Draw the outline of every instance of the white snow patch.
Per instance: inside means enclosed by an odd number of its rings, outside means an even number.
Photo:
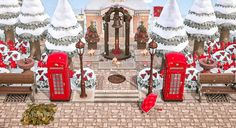
[[[79,33],[80,32],[82,31],[82,27],[80,25],[79,27],[75,29],[71,29],[67,31],[62,30],[60,31],[56,31],[52,29],[54,28],[49,27],[48,30],[48,34],[49,32],[51,36],[57,39],[69,36],[77,36]]]
[[[209,35],[214,35],[218,30],[218,28],[216,27],[209,29],[211,30],[205,29],[199,29],[193,28],[186,26],[185,27],[186,31],[190,34],[198,34],[207,35],[211,36]]]
[[[160,16],[160,18],[158,18],[157,22],[164,27],[171,27],[175,28],[181,26],[183,26],[183,20],[180,12],[179,7],[176,1],[177,0],[167,0],[167,3],[166,3]]]
[[[46,14],[42,15],[30,16],[24,16],[20,15],[19,18],[20,22],[23,23],[28,24],[26,23],[36,22],[34,21],[42,22],[49,18],[50,17]]]
[[[162,37],[166,39],[168,39],[178,36],[187,36],[186,31],[184,29],[180,29],[176,31],[164,30],[162,28],[158,27],[154,27],[152,31]]]
[[[195,0],[193,4],[193,5],[190,10],[197,13],[214,13],[214,8],[213,8],[211,0]]]
[[[197,23],[203,23],[211,21],[216,22],[216,16],[215,15],[207,16],[200,16],[200,17],[196,15],[192,14],[188,14],[185,18],[186,19],[193,21]]]
[[[16,28],[16,32],[18,35],[25,34],[31,34],[35,36],[39,36],[40,35],[46,30],[47,30],[47,27],[43,27],[39,28],[32,30],[34,29],[22,29],[18,27]]]
[[[53,16],[51,20],[51,24],[55,27],[68,27],[75,26],[77,24],[77,20],[73,11],[68,1],[69,0],[59,0],[55,11]]]
[[[44,12],[44,8],[41,2],[41,0],[23,0],[21,11],[23,13],[35,14]]]
[[[230,6],[234,5],[235,7],[236,3],[236,0],[217,0],[216,4],[217,3],[221,5]]]
[[[18,0],[0,0],[0,5],[18,5]]]
[[[185,42],[183,42],[177,45],[178,46],[172,45],[164,45],[160,43],[156,43],[158,44],[157,50],[163,50],[177,52],[182,52],[180,51],[184,50],[184,48],[188,45],[189,41],[188,40]],[[149,39],[148,43],[149,43],[153,40]]]
[[[217,11],[221,13],[226,14],[236,13],[236,8],[229,8],[219,7],[215,7],[215,11]],[[236,5],[235,4],[235,6],[236,6]]]
[[[0,14],[9,13],[16,13],[20,12],[20,7],[10,7],[8,8],[0,8]],[[1,5],[1,4],[0,3],[0,5]]]
[[[0,19],[0,23],[2,24],[9,25],[14,25],[18,22],[18,18],[13,18],[9,19]]]
[[[236,21],[231,19],[224,19],[218,18],[217,17],[216,22],[218,25],[223,24],[229,24],[236,25]]]
[[[72,52],[76,50],[76,47],[75,46],[77,42],[71,44],[67,46],[63,46],[63,45],[60,46],[52,44],[47,41],[46,40],[45,45],[48,50],[54,50],[54,51],[58,50],[59,51]]]

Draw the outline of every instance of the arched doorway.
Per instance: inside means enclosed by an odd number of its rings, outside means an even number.
[[[132,18],[128,11],[121,7],[111,7],[105,14],[103,17],[104,25],[104,51],[105,49],[104,57],[108,59],[112,59],[115,57],[119,60],[130,58],[131,56],[129,49],[130,41],[130,21]],[[115,48],[111,50],[109,50],[109,43],[108,45],[109,39],[109,24],[111,20],[112,20],[114,21],[112,26],[115,28]],[[119,46],[119,33],[121,25],[120,22],[123,22],[123,25],[125,25],[125,50],[120,49]],[[114,13],[113,19],[112,19],[111,18],[111,14],[112,14]],[[121,13],[121,17],[120,15]]]

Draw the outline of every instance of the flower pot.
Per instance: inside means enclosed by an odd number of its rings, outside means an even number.
[[[91,42],[93,43],[88,43],[88,49],[97,49],[97,42]]]
[[[199,60],[199,63],[201,67],[203,67],[205,71],[209,71],[211,69],[215,68],[217,66],[217,62],[214,60],[210,58],[209,59],[207,58],[203,58]]]
[[[21,59],[17,61],[17,63],[19,67],[20,68],[24,70],[23,73],[30,71],[30,70],[34,65],[34,60],[30,58],[24,58],[26,59]]]
[[[146,41],[145,43],[141,42],[137,42],[137,49],[146,49]]]

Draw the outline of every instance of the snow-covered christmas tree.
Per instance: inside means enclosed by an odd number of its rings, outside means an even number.
[[[185,23],[185,28],[190,38],[194,40],[194,53],[197,53],[195,54],[200,55],[204,53],[204,42],[210,39],[212,39],[216,37],[218,32],[218,28],[216,24],[216,18],[213,7],[211,1],[212,0],[195,0],[195,1],[189,12],[185,18],[184,25]]]
[[[225,41],[223,42],[228,43],[229,40],[230,30],[236,30],[236,0],[218,0],[215,5],[215,9],[216,19],[217,17],[216,22],[220,30],[220,41]]]
[[[166,3],[162,12],[159,18],[157,19],[152,28],[151,37],[151,39],[155,40],[158,44],[158,50],[163,50],[168,52],[171,51],[181,52],[188,44],[188,38],[186,32],[184,28],[183,20],[181,16],[179,8],[177,3],[176,0],[167,0],[167,3]]]
[[[72,9],[70,4],[69,4],[68,0],[59,0],[57,6],[50,23],[48,30],[47,40],[45,44],[48,51],[50,52],[55,51],[60,51],[65,52],[69,55],[70,59],[76,52],[76,48],[75,46],[78,41],[82,38],[82,28],[78,22]]]
[[[0,29],[4,30],[5,37],[5,41],[8,42],[10,40],[15,41],[14,38],[15,40],[14,34],[15,26],[18,22],[17,16],[18,17],[20,13],[20,7],[18,1],[19,0],[0,0]]]
[[[34,57],[38,60],[40,60],[41,56],[40,44],[40,40],[45,37],[46,37],[46,34],[47,26],[49,22],[49,17],[45,12],[44,8],[41,2],[41,0],[24,0],[22,4],[21,13],[19,16],[19,20],[20,22],[18,26],[16,27],[16,31],[17,35],[25,39],[30,41],[30,45],[31,52],[30,57],[34,58]]]

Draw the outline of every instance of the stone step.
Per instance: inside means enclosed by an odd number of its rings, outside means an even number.
[[[95,90],[95,94],[134,94],[138,93],[138,90]]]
[[[107,98],[95,98],[94,103],[137,103],[139,99],[140,98],[115,98],[111,99]]]
[[[95,95],[94,102],[97,103],[134,103],[138,102],[139,98],[139,95],[138,90],[97,90],[95,91]]]
[[[108,93],[110,94],[95,94],[95,98],[135,98],[139,97],[139,94],[112,94]]]

